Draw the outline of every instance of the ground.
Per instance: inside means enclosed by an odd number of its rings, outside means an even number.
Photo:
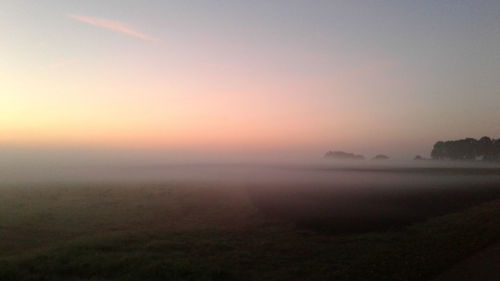
[[[500,243],[492,245],[468,258],[458,263],[449,269],[438,275],[433,281],[496,281],[500,280],[500,270],[499,266],[500,262]]]
[[[442,214],[408,223],[369,231],[333,232],[299,225],[296,220],[263,211],[252,192],[242,186],[225,186],[209,184],[197,184],[189,185],[165,182],[153,184],[81,184],[9,185],[1,187],[0,211],[0,280],[429,280],[457,262],[497,241],[500,230],[500,201],[493,197]]]

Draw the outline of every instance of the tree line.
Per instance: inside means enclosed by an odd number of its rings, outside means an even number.
[[[473,160],[496,161],[500,161],[500,139],[493,139],[486,136],[477,140],[473,138],[467,138],[458,140],[444,141],[438,141],[433,147],[431,154],[432,159],[445,160]]]

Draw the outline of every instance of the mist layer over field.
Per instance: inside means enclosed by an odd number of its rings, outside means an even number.
[[[425,280],[467,255],[490,244],[498,238],[498,200],[500,196],[500,169],[490,165],[420,161],[403,162],[391,161],[354,161],[340,162],[322,161],[277,163],[156,163],[118,161],[102,162],[62,161],[32,160],[3,163],[0,171],[0,280],[46,280],[49,276],[53,279],[75,280],[103,278],[107,280],[164,280],[173,277],[183,280]]]
[[[178,189],[196,186],[217,190],[218,194],[240,192],[260,216],[294,223],[297,227],[327,232],[367,231],[405,225],[435,216],[444,214],[500,197],[500,169],[493,165],[455,162],[411,161],[311,161],[305,164],[276,162],[270,163],[162,163],[134,165],[130,163],[98,164],[69,163],[53,165],[24,162],[9,166],[4,164],[0,176],[3,185],[28,187],[40,185],[63,184],[70,187],[72,183],[86,186],[113,184],[119,190],[119,185],[158,186],[176,185]]]

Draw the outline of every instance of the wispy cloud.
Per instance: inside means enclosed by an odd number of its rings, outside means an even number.
[[[140,32],[132,28],[126,24],[121,22],[105,19],[91,17],[69,14],[68,17],[78,21],[98,27],[106,29],[113,31],[145,40],[150,41],[157,41],[158,39],[146,34]]]

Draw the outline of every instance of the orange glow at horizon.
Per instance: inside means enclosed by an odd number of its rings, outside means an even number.
[[[117,72],[93,71],[90,64],[79,62],[56,69],[29,70],[21,69],[7,77],[1,87],[2,92],[0,110],[1,137],[3,143],[66,144],[136,147],[164,147],[248,148],[287,147],[326,144],[332,140],[343,141],[353,137],[364,137],[355,129],[371,123],[369,115],[360,115],[358,111],[351,111],[348,106],[357,102],[356,93],[363,90],[353,80],[360,75],[372,75],[378,81],[383,81],[385,70],[379,73],[376,64],[366,71],[366,67],[345,72],[327,85],[322,77],[301,81],[292,81],[285,77],[270,74],[259,77],[237,76],[249,70],[223,69],[214,72],[210,69],[199,68],[200,77],[193,78],[188,74],[139,68]],[[353,96],[352,100],[345,97],[345,91]],[[164,82],[162,76],[170,76],[169,82]]]

